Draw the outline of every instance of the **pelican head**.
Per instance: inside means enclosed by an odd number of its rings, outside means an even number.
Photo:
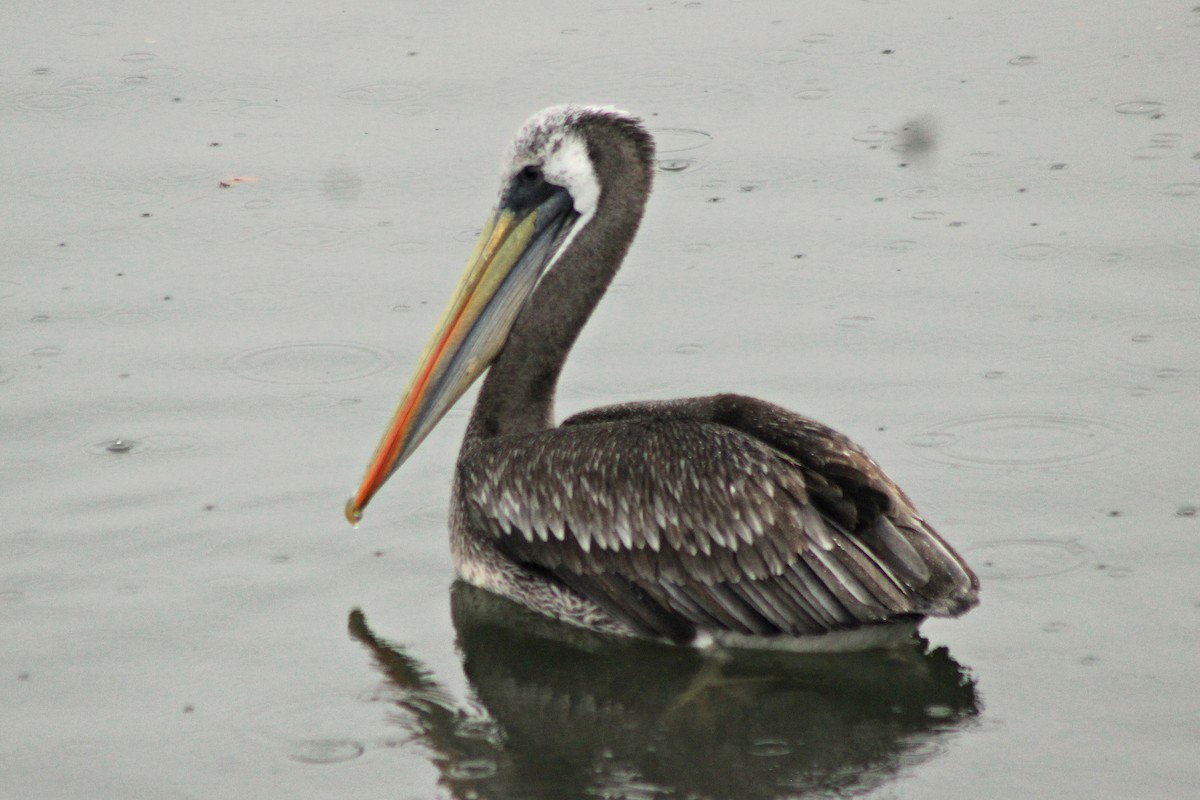
[[[534,115],[521,128],[504,157],[498,203],[487,220],[454,293],[420,359],[406,391],[370,463],[362,483],[346,505],[346,517],[356,525],[370,499],[412,453],[458,399],[498,356],[519,314],[543,274],[567,248],[572,238],[594,216],[601,192],[586,134],[590,125],[615,123],[641,130],[637,117],[607,107],[557,106]]]

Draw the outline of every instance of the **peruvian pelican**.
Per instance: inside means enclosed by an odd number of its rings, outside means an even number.
[[[655,141],[638,117],[607,107],[561,106],[541,111],[526,122],[507,151],[497,207],[485,225],[464,273],[357,492],[345,507],[351,523],[474,380],[487,371],[467,428],[454,474],[450,519],[450,549],[459,577],[542,613],[599,631],[699,644],[816,649],[874,646],[907,637],[926,616],[958,616],[978,604],[978,579],[959,555],[923,520],[908,497],[857,444],[819,422],[757,399],[732,394],[608,406],[576,414],[555,426],[553,415],[555,389],[565,358],[634,241],[652,186]]]

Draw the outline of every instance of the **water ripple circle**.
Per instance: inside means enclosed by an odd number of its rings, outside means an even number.
[[[909,444],[925,449],[931,459],[948,463],[1001,468],[1037,467],[1082,462],[1104,457],[1114,452],[1125,429],[1112,421],[1064,413],[1018,413],[991,415],[954,420],[932,428],[909,439]]]
[[[1015,539],[988,543],[964,550],[964,556],[983,580],[1002,580],[1046,577],[1068,573],[1084,567],[1091,559],[1091,551],[1077,542],[1046,539]]]
[[[384,371],[391,365],[391,356],[385,350],[357,344],[322,342],[310,342],[264,347],[245,351],[230,358],[226,365],[239,377],[262,382],[289,384],[314,384],[333,383],[358,379]]]

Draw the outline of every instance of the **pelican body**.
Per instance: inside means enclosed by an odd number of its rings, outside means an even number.
[[[487,371],[467,428],[453,479],[449,537],[453,559],[460,578],[553,617],[600,631],[693,643],[794,647],[842,637],[852,648],[907,637],[926,616],[958,616],[978,603],[978,579],[958,554],[919,515],[906,495],[859,446],[827,426],[761,400],[732,394],[611,406],[580,413],[554,425],[554,390],[568,352],[617,271],[638,229],[653,182],[654,141],[639,119],[617,109],[561,105],[536,114],[518,131],[504,162],[499,200],[358,491],[347,504],[347,517],[356,524],[369,500],[476,378]]]

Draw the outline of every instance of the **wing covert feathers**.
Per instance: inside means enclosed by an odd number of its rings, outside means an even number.
[[[733,394],[669,402],[634,404],[597,409],[568,419],[562,426],[531,435],[484,440],[465,451],[458,466],[458,496],[473,534],[488,539],[511,560],[543,571],[643,634],[688,640],[697,629],[763,636],[815,634],[898,618],[959,615],[977,603],[978,581],[958,555],[919,517],[906,496],[860,448],[830,428],[767,403]]]

